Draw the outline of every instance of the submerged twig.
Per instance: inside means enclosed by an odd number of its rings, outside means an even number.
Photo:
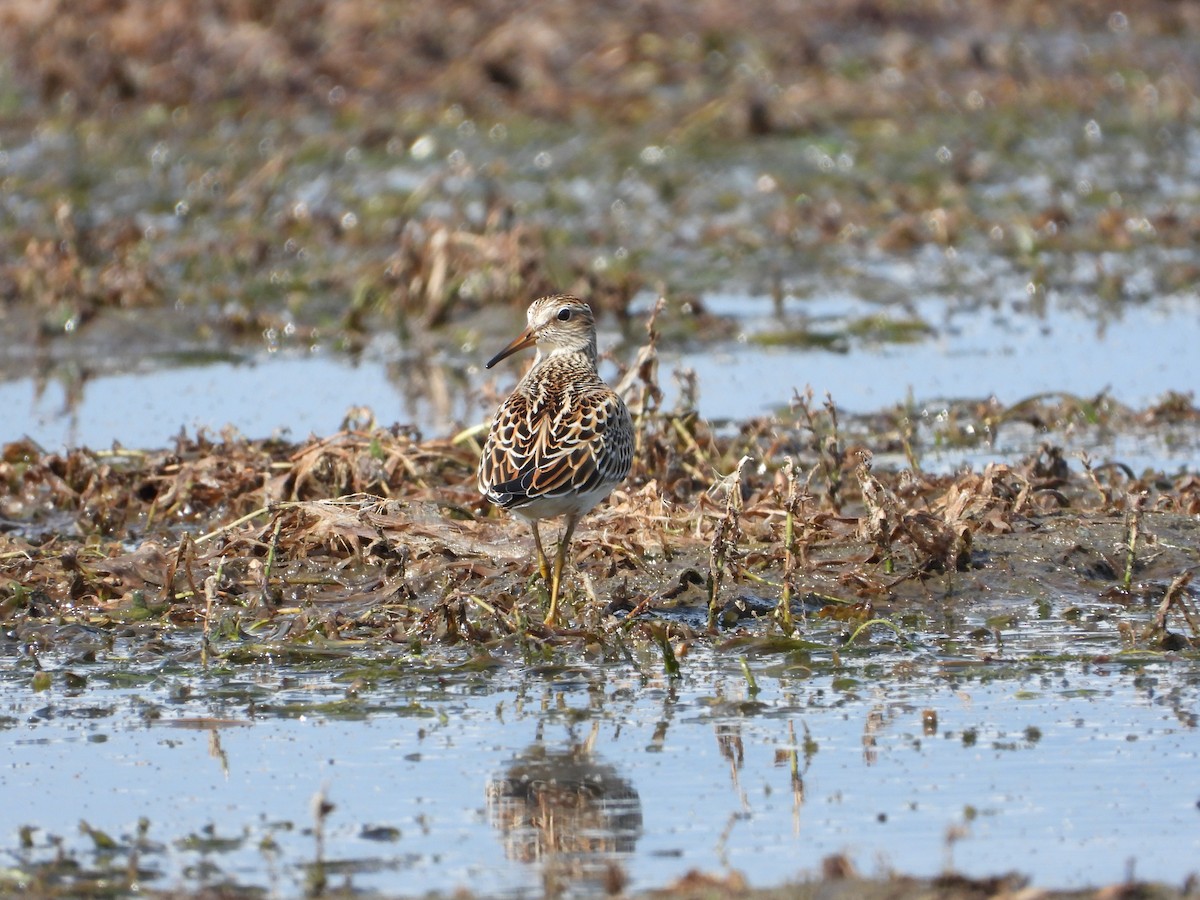
[[[760,691],[755,678],[750,668],[746,655],[739,656],[739,664],[747,683],[748,694],[752,698],[758,695]]]
[[[662,653],[665,673],[670,677],[678,677],[681,671],[678,659],[670,643],[666,626],[660,622],[647,623],[646,630]]]
[[[858,626],[847,641],[845,646],[850,646],[865,630],[874,625],[883,625],[891,629],[899,639],[903,641],[903,635],[899,626],[890,620],[885,618],[873,618],[862,623]]]

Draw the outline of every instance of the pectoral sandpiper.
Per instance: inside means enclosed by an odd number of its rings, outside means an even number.
[[[627,476],[632,463],[634,436],[632,421],[624,401],[598,376],[595,322],[589,305],[571,295],[556,295],[535,300],[527,310],[527,328],[485,365],[488,369],[517,351],[537,344],[535,363],[495,413],[477,470],[479,490],[489,501],[531,522],[541,576],[550,580],[550,605],[546,623],[556,623],[563,563],[578,519],[597,505]],[[538,520],[565,516],[565,525],[551,570],[543,549]]]

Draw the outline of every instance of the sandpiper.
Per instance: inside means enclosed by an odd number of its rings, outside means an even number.
[[[533,366],[495,413],[478,468],[478,489],[489,501],[531,522],[541,576],[550,580],[550,606],[545,622],[556,624],[561,576],[567,549],[578,520],[609,495],[628,474],[632,462],[634,439],[633,423],[624,401],[601,379],[597,371],[596,327],[590,306],[569,294],[537,298],[528,308],[526,329],[486,364],[487,369],[518,351],[536,344],[537,353]],[[543,549],[538,521],[565,516],[565,525],[551,570]]]

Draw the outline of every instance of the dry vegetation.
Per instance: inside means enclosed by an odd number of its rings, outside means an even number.
[[[674,143],[725,132],[745,137],[810,132],[834,122],[895,122],[897,94],[886,85],[903,84],[903,115],[956,107],[976,96],[1009,115],[1061,106],[1079,112],[1153,95],[1154,122],[1185,118],[1194,104],[1195,56],[1180,51],[1179,36],[1197,30],[1195,5],[1153,1],[1124,16],[1103,3],[881,2],[586,4],[305,2],[298,7],[228,0],[206,3],[12,2],[0,7],[0,37],[19,85],[15,105],[35,118],[61,116],[81,127],[183,114],[201,131],[216,117],[334,115],[366,148],[410,138],[449,109],[481,121],[535,119],[651,129]],[[92,622],[140,619],[259,628],[284,616],[290,634],[488,641],[532,630],[540,595],[505,519],[482,507],[472,485],[478,433],[431,441],[398,429],[354,427],[307,445],[183,436],[171,450],[47,453],[25,441],[4,448],[6,619],[28,623],[64,615]],[[934,477],[919,470],[920,433],[901,413],[844,430],[832,405],[797,396],[791,416],[717,429],[688,410],[660,410],[653,336],[625,381],[640,416],[637,470],[580,541],[576,626],[595,635],[604,610],[654,614],[696,605],[709,632],[770,608],[786,633],[809,607],[835,619],[860,622],[897,597],[951,595],[967,573],[986,567],[989,537],[1037,531],[1064,514],[1121,518],[1132,551],[1105,563],[1118,589],[1131,592],[1146,516],[1198,512],[1196,477],[1137,474],[1112,464],[1071,471],[1057,448],[973,474]],[[14,307],[33,308],[42,335],[76,333],[104,310],[186,302],[202,285],[211,327],[242,334],[281,333],[297,294],[310,289],[348,298],[336,330],[352,346],[380,310],[425,331],[446,325],[466,303],[523,302],[540,291],[567,288],[622,316],[645,275],[634,267],[598,273],[587,255],[557,255],[546,226],[515,220],[501,189],[480,216],[414,217],[419,197],[400,197],[377,223],[350,228],[327,210],[297,207],[268,216],[279,184],[313,147],[303,144],[197,173],[187,216],[209,215],[220,227],[155,244],[129,214],[78,208],[49,188],[47,223],[7,231],[12,260],[0,272],[0,290]],[[766,232],[842,242],[852,221],[889,253],[992,228],[957,187],[979,177],[969,152],[947,181],[882,186],[867,179],[836,205],[793,204],[764,224]],[[993,433],[1014,419],[1044,425],[1105,416],[1126,422],[1196,422],[1191,399],[1177,396],[1142,414],[1042,397],[1009,409],[959,407],[937,439]],[[1130,246],[1130,210],[1101,211],[1072,238],[1070,215],[1052,205],[1011,226],[1060,251]],[[274,292],[283,305],[246,303],[255,279],[277,278],[279,242],[329,253],[329,264]],[[1189,245],[1198,223],[1164,208],[1150,222],[1159,243]],[[1185,604],[1184,585],[1161,573],[1144,592]],[[902,473],[872,471],[871,452],[903,453],[912,465]],[[1194,265],[1173,262],[1162,277],[1178,286],[1194,276]],[[675,615],[670,632],[684,636],[697,620]],[[1156,72],[1136,69],[1155,45]]]
[[[546,597],[512,521],[480,501],[474,482],[479,430],[436,441],[367,424],[303,444],[180,436],[172,450],[45,453],[27,441],[6,446],[0,472],[6,485],[0,509],[13,530],[0,539],[4,594],[0,615],[31,648],[53,643],[56,624],[200,626],[217,639],[269,634],[274,646],[350,641],[461,643],[497,649],[513,638],[609,648],[637,622],[638,633],[658,643],[673,666],[671,643],[735,631],[749,620],[769,621],[787,636],[804,630],[809,616],[852,630],[878,616],[931,602],[954,602],[964,589],[979,590],[1002,551],[1002,539],[1025,536],[1026,564],[1049,549],[1078,592],[1137,606],[1158,604],[1158,616],[1122,633],[1128,646],[1186,649],[1200,636],[1187,585],[1196,564],[1196,547],[1157,541],[1156,532],[1186,528],[1200,511],[1200,480],[1193,475],[1136,474],[1119,465],[1071,467],[1053,445],[1012,465],[994,464],[977,473],[873,472],[870,452],[913,441],[904,430],[844,435],[835,407],[798,396],[790,418],[753,420],[721,434],[690,412],[659,410],[654,328],[623,384],[636,418],[638,445],[634,473],[609,503],[588,518],[576,551],[565,630],[539,625]],[[1056,536],[1082,525],[1107,536],[1056,546]],[[1197,418],[1197,410],[1177,407],[1123,416]],[[1047,402],[1019,413],[1063,420],[1070,413]]]
[[[1092,64],[1073,49],[1066,54],[1021,41],[1061,31],[1103,32],[1114,9],[1100,0],[1053,2],[835,0],[813,3],[731,4],[722,0],[536,4],[516,2],[382,3],[310,0],[285,6],[248,0],[140,2],[127,0],[12,0],[0,12],[5,44],[15,66],[45,102],[65,101],[77,108],[104,110],[126,103],[194,104],[231,103],[244,108],[274,102],[395,109],[399,94],[406,109],[437,110],[456,102],[476,115],[511,110],[566,120],[590,116],[633,122],[731,116],[751,133],[799,127],[815,117],[892,113],[890,97],[865,95],[858,85],[864,72],[893,68],[919,88],[907,98],[912,104],[944,103],[938,92],[964,96],[974,87],[999,96],[1022,94],[1021,103],[1063,102],[1097,104]],[[1134,37],[1177,36],[1198,29],[1200,16],[1193,4],[1154,0],[1139,4],[1113,32]],[[1179,72],[1180,97],[1161,97],[1167,103],[1187,103],[1186,73]],[[1121,53],[1115,43],[1091,47],[1092,53]]]
[[[868,162],[833,194],[806,182],[779,185],[778,201],[755,214],[757,230],[719,226],[716,211],[699,242],[721,254],[752,253],[766,247],[788,255],[827,245],[862,243],[900,254],[925,244],[954,246],[1002,231],[1000,250],[1028,262],[1035,280],[1052,288],[1061,276],[1038,253],[1131,249],[1147,242],[1186,249],[1200,240],[1200,218],[1184,203],[1067,209],[1050,193],[1025,209],[984,210],[973,192],[1032,123],[1056,115],[1115,117],[1124,129],[1173,129],[1193,115],[1200,72],[1185,37],[1200,30],[1195,4],[1154,0],[1121,14],[1105,2],[890,2],[871,0],[752,4],[674,0],[614,4],[420,3],[314,0],[283,6],[246,0],[152,2],[14,2],[0,4],[0,47],[7,62],[8,126],[18,147],[39,129],[62,135],[71,149],[48,172],[11,182],[23,203],[0,234],[0,298],[34,309],[42,336],[76,331],[103,310],[172,302],[205,310],[205,327],[236,338],[285,330],[307,344],[319,329],[353,346],[372,328],[437,326],[490,303],[525,305],[537,293],[566,289],[622,316],[636,290],[672,275],[661,265],[594,268],[595,247],[638,242],[605,217],[565,236],[547,217],[518,216],[504,165],[453,167],[413,191],[374,192],[379,209],[346,226],[337,205],[280,207],[289,182],[315,158],[328,165],[346,153],[402,155],[433,126],[500,124],[517,135],[534,123],[566,125],[596,134],[597,155],[629,153],[610,141],[694,148],[716,139],[847,134],[902,159],[913,130],[925,158],[936,135],[921,132],[923,118],[961,122],[950,167],[876,175]],[[1163,259],[1156,280],[1165,291],[1182,290],[1198,277],[1194,261]],[[179,203],[187,208],[179,233],[147,228],[140,215]],[[131,165],[147,195],[111,196],[101,186]],[[1113,300],[1124,298],[1125,274],[1098,266],[1096,293]],[[688,187],[665,175],[652,185],[668,204]],[[169,163],[147,163],[157,140],[176,154]],[[443,182],[456,179],[475,186],[456,195]],[[431,196],[440,202],[434,215],[421,210]]]

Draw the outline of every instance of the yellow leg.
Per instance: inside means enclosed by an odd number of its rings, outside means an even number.
[[[531,523],[538,560],[539,571],[543,580],[547,582],[550,578],[551,572],[550,567],[544,552],[536,520],[530,522]]]
[[[550,608],[545,620],[546,624],[552,625],[557,624],[557,617],[558,601],[562,572],[566,555],[575,526],[577,520],[575,516],[568,516],[564,531],[560,539],[554,563],[553,574],[551,585],[551,597]]]

